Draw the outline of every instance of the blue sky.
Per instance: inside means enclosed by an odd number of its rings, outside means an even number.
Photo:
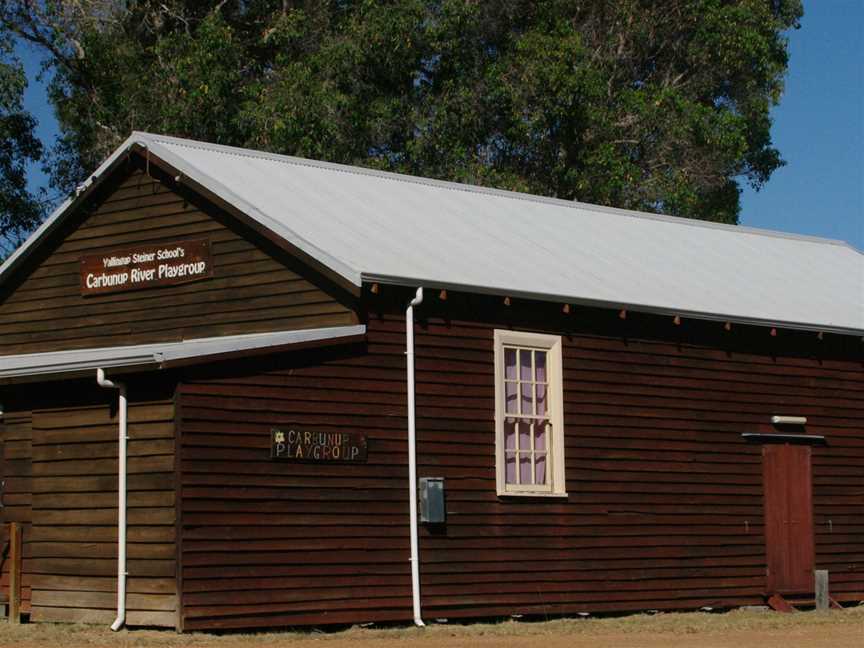
[[[864,251],[864,0],[821,0],[806,2],[802,29],[789,33],[791,58],[784,97],[773,112],[772,137],[788,164],[774,173],[768,184],[759,193],[745,186],[742,198],[741,225],[845,240]],[[39,121],[38,135],[44,143],[54,141],[56,125],[42,85],[36,78],[39,71],[39,62],[34,52],[25,47],[20,50],[31,83],[25,96],[26,106]],[[29,178],[32,188],[47,186],[47,180],[38,167],[33,166]]]
[[[773,112],[772,138],[788,164],[774,173],[768,184],[758,193],[748,188],[743,192],[741,222],[745,225],[846,240],[864,251],[864,0],[820,0],[806,3],[801,29],[790,33],[790,62],[784,97]]]

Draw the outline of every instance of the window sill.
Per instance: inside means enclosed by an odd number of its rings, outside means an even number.
[[[524,492],[502,491],[498,491],[496,496],[503,498],[556,498],[560,499],[562,498],[566,499],[568,496],[568,492]]]

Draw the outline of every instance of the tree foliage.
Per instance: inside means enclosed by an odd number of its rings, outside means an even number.
[[[779,101],[788,60],[786,31],[799,25],[801,0],[389,0],[221,0],[70,0],[50,2],[5,2],[0,19],[22,37],[45,48],[56,71],[50,91],[63,133],[51,160],[56,187],[70,189],[135,128],[284,153],[610,205],[737,223],[741,181],[760,188],[783,162],[770,137],[770,108]]]
[[[28,164],[41,158],[42,151],[41,144],[35,136],[35,119],[23,109],[23,94],[27,83],[21,63],[14,56],[12,41],[7,34],[0,33],[0,260],[13,250],[23,239],[27,232],[37,225],[42,214],[42,205],[28,190],[26,176]]]

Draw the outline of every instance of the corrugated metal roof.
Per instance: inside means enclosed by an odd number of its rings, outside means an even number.
[[[33,376],[43,377],[76,375],[92,371],[97,368],[156,369],[191,360],[216,359],[227,354],[257,350],[267,350],[322,341],[331,341],[365,335],[366,329],[364,325],[350,326],[227,336],[128,346],[71,350],[17,355],[0,357],[0,381]]]
[[[844,242],[621,210],[307,160],[136,132],[118,152],[137,142],[181,172],[187,179],[208,189],[357,286],[366,281],[458,289],[706,318],[850,333],[864,333],[864,255]],[[14,257],[0,268],[0,277],[15,261]]]

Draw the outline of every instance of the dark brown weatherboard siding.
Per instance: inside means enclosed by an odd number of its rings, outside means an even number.
[[[409,618],[411,605],[410,576],[407,559],[407,516],[403,382],[398,368],[404,359],[366,356],[363,344],[271,358],[269,363],[255,363],[247,375],[201,373],[178,388],[182,492],[180,504],[182,549],[183,629],[293,625]],[[350,430],[368,435],[368,463],[335,465],[279,463],[269,461],[270,429],[274,424],[323,431]],[[379,372],[371,368],[386,364]]]
[[[350,307],[312,283],[308,272],[302,277],[297,263],[263,241],[257,242],[227,215],[181,188],[174,190],[135,169],[134,157],[129,171],[116,180],[110,178],[98,193],[90,216],[74,215],[60,242],[46,247],[51,252],[33,260],[0,295],[0,355],[134,344],[236,334],[354,324],[357,319]],[[208,237],[212,243],[214,278],[185,284],[84,297],[79,292],[79,257],[142,244]]]
[[[109,623],[115,618],[116,602],[117,504],[117,420],[115,391],[101,390],[91,384],[73,383],[43,385],[44,393],[16,391],[16,402],[33,407],[32,411],[5,413],[4,448],[15,447],[15,440],[32,433],[32,441],[18,447],[17,468],[9,468],[8,453],[4,468],[8,486],[1,521],[24,521],[24,595],[32,620]],[[129,389],[128,500],[128,624],[176,626],[176,599],[174,406],[171,386],[147,387],[142,379]],[[40,407],[46,399],[51,401],[51,408]]]
[[[32,465],[31,461],[32,413],[28,409],[17,411],[6,411],[0,421],[0,448],[3,452],[0,456],[0,479],[6,480],[3,495],[3,507],[0,511],[3,523],[0,529],[0,547],[6,547],[9,540],[9,522],[15,522],[20,525],[24,539],[22,569],[21,611],[27,614],[30,610],[31,586],[32,578],[29,546],[26,541],[30,534],[32,518]],[[0,556],[0,574],[2,578],[0,590],[0,601],[8,601],[10,564],[7,555],[5,559]]]
[[[782,332],[777,340],[764,329],[723,331],[720,324],[672,326],[671,319],[632,315],[623,323],[614,313],[580,310],[565,319],[553,304],[507,309],[480,298],[459,305],[453,297],[445,303],[427,299],[417,337],[417,395],[419,475],[446,477],[447,525],[420,531],[423,614],[430,618],[736,606],[764,602],[765,570],[760,446],[744,443],[741,432],[771,432],[770,414],[791,413],[810,417],[809,434],[825,434],[831,445],[813,450],[817,568],[831,570],[832,595],[843,601],[864,597],[864,431],[862,427],[864,374],[858,346],[817,342],[815,335]],[[372,305],[367,346],[308,352],[191,376],[179,389],[182,459],[182,611],[185,629],[245,627],[410,619],[405,398],[404,322],[395,308]],[[497,327],[568,333],[564,339],[567,500],[498,498],[495,489],[494,438],[493,329]],[[293,425],[315,431],[353,431],[368,435],[368,464],[335,466],[273,462],[268,459],[268,434],[272,425]]]

